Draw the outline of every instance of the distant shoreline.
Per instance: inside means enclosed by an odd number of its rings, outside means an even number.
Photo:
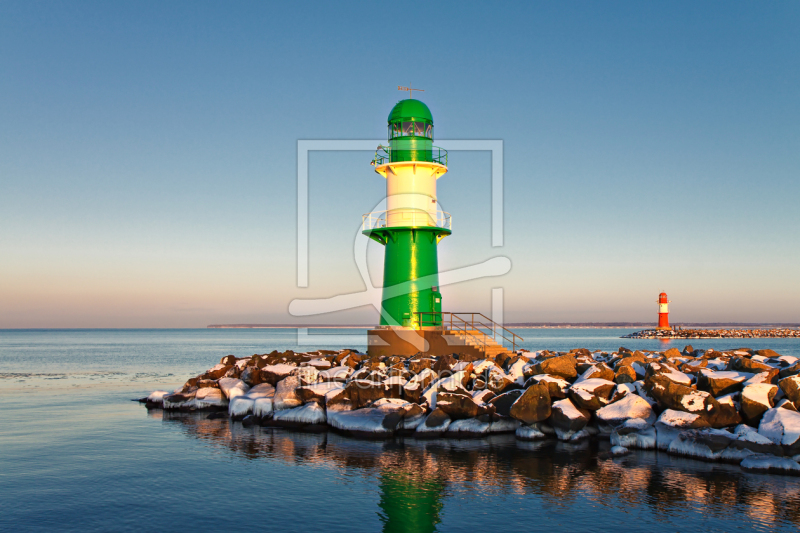
[[[642,328],[653,327],[653,323],[506,323],[505,327],[520,329],[603,329]],[[213,324],[206,327],[208,329],[285,329],[289,328],[328,329],[369,329],[374,328],[375,324],[363,325],[346,325],[316,324],[308,325],[286,324]],[[688,327],[709,329],[724,328],[741,328],[745,327],[753,329],[788,328],[795,328],[800,327],[800,323],[683,323],[681,327]]]

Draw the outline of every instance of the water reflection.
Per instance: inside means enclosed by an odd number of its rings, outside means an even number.
[[[163,419],[166,424],[179,425],[186,434],[249,460],[276,460],[329,466],[349,475],[355,473],[377,479],[381,490],[378,513],[386,532],[435,531],[447,499],[455,493],[472,493],[483,496],[516,494],[537,496],[543,511],[565,509],[587,499],[597,509],[643,507],[661,520],[678,519],[689,510],[701,513],[704,518],[730,519],[734,514],[750,526],[796,528],[800,523],[800,478],[743,473],[736,465],[701,462],[660,453],[639,451],[621,459],[607,459],[608,443],[586,443],[572,445],[550,441],[532,443],[517,441],[513,435],[498,435],[476,440],[418,440],[409,438],[386,441],[355,440],[332,432],[314,434],[255,427],[247,428],[224,419],[207,420],[205,415],[151,411],[149,416]]]

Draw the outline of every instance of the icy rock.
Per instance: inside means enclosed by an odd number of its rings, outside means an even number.
[[[634,369],[629,365],[623,365],[617,367],[614,377],[613,381],[618,384],[631,383],[635,382],[637,379],[637,375]]]
[[[491,366],[483,373],[483,378],[486,388],[496,394],[500,394],[510,385],[514,382],[503,370],[496,366]]]
[[[615,382],[597,378],[591,378],[586,380],[573,384],[568,393],[569,398],[575,406],[590,411],[595,411],[608,404],[610,398],[616,387]]]
[[[646,385],[649,389],[650,394],[660,405],[669,409],[683,411],[699,415],[711,419],[719,410],[719,404],[716,399],[707,392],[694,389],[674,382],[662,374],[657,374],[648,378]]]
[[[303,427],[311,430],[310,425],[315,429],[324,429],[327,420],[325,409],[316,402],[310,402],[301,406],[276,412],[273,417],[273,422],[275,425],[289,427]]]
[[[591,416],[589,412],[578,408],[568,399],[556,401],[552,406],[551,424],[556,431],[558,437],[562,440],[570,440],[577,433],[583,430],[586,425],[589,421]]]
[[[260,398],[273,397],[275,393],[275,387],[270,384],[266,383],[262,383],[251,388],[247,391],[246,396],[253,399]]]
[[[539,423],[535,423],[528,425],[521,425],[516,431],[516,437],[521,440],[531,441],[544,439],[547,438],[548,433],[543,430],[543,424]],[[553,433],[552,429],[551,427],[549,435]]]
[[[278,364],[274,365],[270,365],[264,366],[261,370],[261,378],[263,382],[269,383],[275,386],[294,372],[297,368],[296,366],[287,364]]]
[[[309,385],[317,382],[319,371],[315,367],[311,366],[305,366],[297,368],[293,371],[293,375],[297,376],[300,382],[301,386]]]
[[[788,400],[793,403],[797,404],[800,400],[800,375],[796,375],[783,378],[778,383],[778,385],[781,389]]]
[[[642,419],[646,421],[648,425],[652,425],[656,419],[656,415],[648,402],[636,394],[628,394],[618,401],[602,408],[597,411],[596,415],[598,422],[598,426],[605,426],[605,428],[599,428],[603,434],[604,430],[609,433],[612,429],[621,425],[627,420],[632,419]]]
[[[747,450],[752,453],[763,454],[783,455],[783,451],[780,445],[774,443],[769,439],[764,436],[759,434],[756,430],[749,426],[744,424],[739,424],[735,429],[733,433],[735,440],[731,442],[729,448],[732,450]],[[733,455],[729,458],[736,459]]]
[[[488,390],[475,390],[472,392],[472,396],[476,403],[483,404],[487,403],[496,396],[494,393]]]
[[[174,393],[163,396],[162,407],[166,410],[184,409],[185,410],[194,408],[194,402],[196,391],[195,392],[185,393]]]
[[[489,432],[493,434],[502,433],[510,433],[514,432],[519,428],[521,424],[518,420],[507,418],[498,418],[493,420],[490,426]]]
[[[213,380],[217,380],[223,377],[233,365],[218,364],[207,371],[204,375],[204,379]]]
[[[629,454],[630,453],[629,449],[623,446],[613,446],[610,450],[610,455],[616,457],[624,456]]]
[[[593,365],[581,374],[575,383],[578,383],[590,379],[601,379],[609,381],[614,381],[615,377],[615,371],[603,363],[598,363],[600,364]]]
[[[325,359],[320,358],[316,358],[302,364],[307,366],[311,366],[315,368],[319,371],[324,371],[322,370],[330,369],[332,366],[331,362]]]
[[[779,390],[777,386],[768,384],[754,384],[745,386],[741,395],[741,411],[746,421],[752,424],[757,424],[765,412],[773,407],[773,400],[776,394]]]
[[[655,375],[659,375],[668,379],[674,383],[688,387],[692,384],[692,380],[688,375],[665,364],[653,362],[648,364],[645,373],[645,380]]]
[[[229,401],[239,396],[243,396],[250,388],[242,380],[235,378],[222,378],[218,380],[220,389]]]
[[[777,457],[773,455],[760,454],[758,455],[751,455],[744,458],[740,464],[741,468],[747,471],[762,472],[774,474],[779,474],[800,475],[800,464],[793,460],[786,457]]]
[[[297,376],[291,375],[282,380],[277,384],[273,402],[273,407],[274,411],[278,411],[297,407],[303,403],[298,396],[296,389],[300,386],[300,381]]]
[[[377,408],[365,408],[349,411],[327,411],[328,424],[335,428],[357,437],[376,438],[388,438],[394,434],[403,417],[403,413],[398,410],[388,410]]]
[[[252,410],[254,405],[255,399],[244,396],[241,396],[231,399],[228,408],[229,415],[231,419],[241,421],[246,415],[252,414]]]
[[[726,431],[717,429],[705,428],[707,429],[691,430],[680,432],[676,439],[672,441],[668,449],[670,453],[704,459],[713,461],[720,459],[723,452],[729,445],[733,439],[733,435]]]
[[[528,425],[545,420],[550,417],[551,411],[551,403],[548,386],[544,383],[539,382],[530,386],[515,401],[509,409],[510,416]]]
[[[352,368],[348,366],[337,366],[320,372],[318,377],[320,381],[329,382],[338,382],[343,383],[347,381],[347,380],[353,372]]]
[[[216,388],[200,388],[196,393],[194,405],[196,409],[223,409],[228,405],[228,401],[225,397],[220,389]]]
[[[462,438],[469,438],[480,437],[489,434],[491,426],[491,422],[488,415],[479,417],[455,420],[450,423],[445,433],[445,437]]]
[[[355,409],[360,409],[366,406],[376,400],[386,397],[386,387],[381,383],[377,383],[369,380],[361,379],[357,379],[349,381],[345,388],[345,393],[352,403]]]
[[[258,417],[263,420],[271,417],[273,412],[273,397],[255,398],[252,409],[252,415]]]
[[[524,369],[529,364],[526,358],[519,357],[516,362],[509,366],[507,374],[509,380],[516,383],[517,385],[522,386],[525,382]]]
[[[646,420],[642,418],[632,418],[627,420],[621,425],[615,428],[610,435],[610,441],[613,446],[621,446],[629,448],[646,449],[656,449],[657,437],[655,428]]]
[[[702,417],[698,415],[675,410],[667,409],[660,415],[655,424],[657,436],[657,440],[656,444],[658,449],[667,450],[671,444],[678,436],[683,431],[689,429],[704,428],[709,426],[708,422]]]
[[[774,408],[767,411],[763,416],[760,423],[758,431],[759,434],[769,439],[776,444],[782,445],[787,455],[795,455],[800,453],[800,413],[781,408]]]
[[[426,418],[423,422],[418,425],[414,435],[417,437],[437,437],[443,435],[451,423],[451,419],[445,412],[440,409],[434,409]]]

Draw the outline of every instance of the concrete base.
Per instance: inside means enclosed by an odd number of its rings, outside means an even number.
[[[398,327],[388,327],[368,330],[368,356],[384,356],[397,355],[407,357],[420,353],[427,355],[436,356],[451,354],[457,354],[463,358],[482,358],[486,355],[474,346],[467,344],[453,335],[448,335],[446,330],[428,329],[416,330],[412,328]]]

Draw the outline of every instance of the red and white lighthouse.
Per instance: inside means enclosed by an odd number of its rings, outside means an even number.
[[[657,330],[672,330],[669,324],[668,313],[668,303],[669,303],[666,292],[661,292],[657,301],[659,306],[658,321],[658,325]]]

